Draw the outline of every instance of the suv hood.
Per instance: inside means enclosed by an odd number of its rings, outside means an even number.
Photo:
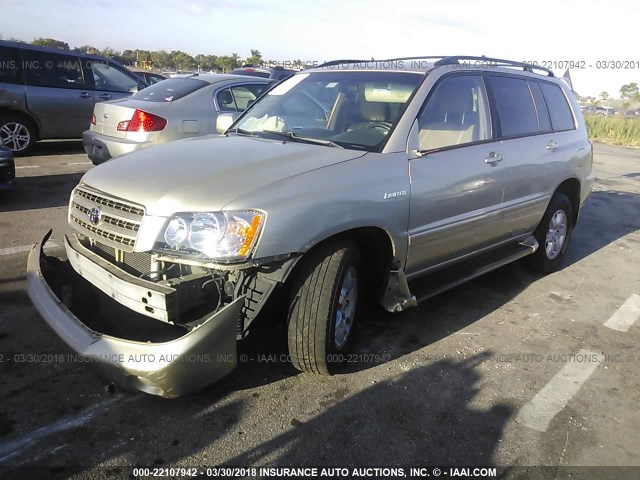
[[[218,211],[235,198],[245,195],[268,184],[317,169],[363,156],[366,152],[301,143],[277,141],[252,137],[211,135],[206,137],[190,138],[138,151],[107,162],[89,171],[83,176],[81,183],[113,196],[143,205],[148,215],[167,216],[178,212],[197,211]],[[259,208],[259,205],[247,205],[246,208]]]

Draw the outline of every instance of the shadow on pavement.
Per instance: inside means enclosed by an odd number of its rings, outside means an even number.
[[[60,141],[47,141],[37,142],[29,155],[30,157],[54,155],[69,155],[85,153],[82,142],[81,140],[64,140]]]
[[[67,206],[69,202],[69,197],[72,190],[79,182],[84,173],[71,173],[69,174],[47,175],[39,176],[19,177],[16,182],[11,188],[0,191],[0,212],[6,212]]]
[[[326,406],[323,413],[306,422],[292,419],[291,424],[295,427],[225,462],[230,465],[368,465],[379,463],[390,465],[423,465],[427,464],[488,465],[493,463],[493,454],[506,422],[514,410],[510,404],[498,403],[488,410],[477,410],[470,405],[478,391],[477,384],[482,376],[475,370],[478,364],[489,358],[490,353],[484,353],[462,361],[444,359],[427,366],[416,368],[406,373],[381,382],[349,398]],[[382,444],[385,458],[376,458]],[[473,445],[462,450],[459,445]]]
[[[572,241],[564,264],[565,268],[600,250],[615,241],[629,234],[640,230],[640,195],[628,192],[612,190],[592,192],[587,202],[580,213],[580,218],[572,236]]]

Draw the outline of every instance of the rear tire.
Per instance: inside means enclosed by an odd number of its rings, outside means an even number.
[[[351,345],[358,312],[361,280],[360,255],[354,243],[350,241],[338,241],[313,251],[297,273],[293,283],[288,318],[288,346],[292,364],[297,370],[327,375],[335,373],[343,363],[343,355]]]
[[[524,259],[526,265],[533,270],[547,274],[557,270],[564,258],[569,244],[573,227],[573,209],[570,200],[563,194],[555,192],[548,207],[534,235],[539,244],[538,251]]]
[[[9,114],[0,116],[0,145],[10,149],[15,156],[23,156],[28,154],[37,140],[36,135],[36,130],[29,121],[25,120],[22,116]]]

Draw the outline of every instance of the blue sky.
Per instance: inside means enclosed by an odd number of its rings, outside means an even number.
[[[616,97],[622,83],[640,82],[640,68],[598,70],[595,63],[600,60],[640,60],[637,20],[640,8],[636,2],[628,1],[609,2],[605,9],[602,2],[592,0],[578,1],[538,0],[534,2],[455,0],[437,2],[398,0],[297,0],[157,0],[136,2],[119,0],[0,0],[3,21],[0,33],[4,38],[13,37],[29,40],[38,37],[52,37],[76,46],[88,44],[101,48],[108,46],[115,49],[183,50],[191,54],[205,53],[222,55],[235,52],[246,58],[253,47],[259,49],[266,60],[291,61],[322,61],[335,58],[385,58],[397,56],[452,54],[484,55],[531,61],[585,61],[585,70],[571,70],[575,90],[584,95],[597,95],[603,90]]]

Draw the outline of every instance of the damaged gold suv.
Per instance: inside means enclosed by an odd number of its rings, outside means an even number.
[[[580,110],[569,88],[549,71],[521,63],[483,57],[434,57],[371,62],[335,62],[296,74],[272,88],[235,121],[220,115],[218,125],[231,124],[223,135],[187,139],[136,152],[90,170],[72,192],[67,218],[76,233],[65,237],[66,261],[44,256],[42,249],[48,237],[33,248],[28,261],[29,294],[42,316],[73,350],[94,360],[114,381],[131,388],[166,397],[194,392],[224,376],[236,366],[236,343],[247,335],[260,310],[277,291],[286,293],[289,354],[297,369],[324,374],[335,372],[349,346],[365,294],[393,313],[417,304],[409,286],[414,279],[427,277],[431,295],[522,257],[538,271],[551,272],[561,263],[580,210],[592,187],[592,151]]]

